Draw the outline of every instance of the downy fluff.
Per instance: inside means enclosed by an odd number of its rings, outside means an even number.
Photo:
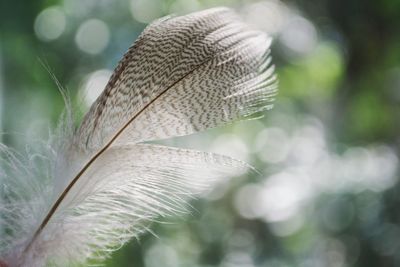
[[[0,146],[1,159],[0,250],[0,266],[16,267],[29,266],[69,266],[85,262],[89,259],[100,261],[129,240],[147,230],[150,222],[165,216],[185,212],[185,203],[193,197],[209,190],[220,178],[235,174],[247,168],[246,164],[228,157],[214,154],[143,143],[148,141],[185,135],[222,125],[272,107],[273,98],[277,90],[276,80],[269,55],[270,39],[264,33],[250,29],[230,10],[225,8],[215,8],[179,17],[167,17],[154,22],[146,28],[120,61],[102,94],[94,103],[78,128],[74,130],[71,110],[69,106],[58,129],[49,142],[43,144],[40,153],[29,151],[26,156],[19,154],[4,146]]]

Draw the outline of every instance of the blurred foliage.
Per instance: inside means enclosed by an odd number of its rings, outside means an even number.
[[[164,267],[187,266],[251,267],[256,266],[284,267],[289,266],[400,266],[400,191],[398,161],[400,128],[400,0],[372,0],[298,0],[254,2],[242,0],[64,0],[4,1],[0,3],[0,124],[4,143],[22,150],[25,144],[46,136],[63,110],[63,102],[49,71],[69,90],[79,116],[83,114],[124,52],[137,37],[148,22],[158,17],[172,13],[181,14],[217,5],[231,6],[275,37],[272,52],[280,80],[280,92],[274,109],[261,120],[244,122],[192,136],[165,141],[172,145],[219,152],[243,159],[255,165],[262,174],[233,179],[214,191],[207,199],[194,202],[192,212],[185,217],[169,218],[165,224],[153,224],[153,232],[131,242],[115,253],[106,266]]]

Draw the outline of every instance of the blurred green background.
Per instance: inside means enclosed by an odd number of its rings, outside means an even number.
[[[235,178],[217,188],[205,199],[192,202],[194,208],[187,215],[169,219],[163,224],[153,224],[153,232],[131,242],[112,255],[105,266],[164,267],[239,267],[400,266],[400,194],[399,171],[400,117],[400,0],[318,0],[268,1],[260,2],[232,0],[35,0],[1,0],[0,5],[0,129],[2,141],[22,151],[27,144],[47,136],[63,109],[63,102],[55,84],[44,66],[49,68],[70,93],[79,114],[83,114],[102,89],[119,59],[148,23],[158,17],[172,13],[183,14],[213,6],[222,5],[233,7],[249,22],[274,36],[273,55],[280,81],[280,92],[274,108],[262,119],[236,123],[231,126],[164,142],[172,145],[218,152],[242,159],[254,165],[262,174]]]

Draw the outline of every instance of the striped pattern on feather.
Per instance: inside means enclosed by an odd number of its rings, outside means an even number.
[[[185,135],[224,124],[236,119],[270,107],[277,89],[276,80],[270,61],[269,53],[270,39],[263,33],[249,29],[247,25],[241,22],[231,10],[224,8],[217,8],[180,17],[163,19],[150,25],[123,57],[104,91],[94,104],[82,123],[77,135],[77,143],[81,148],[90,150],[104,146],[118,130],[122,129],[130,118],[129,125],[116,143],[145,141]]]

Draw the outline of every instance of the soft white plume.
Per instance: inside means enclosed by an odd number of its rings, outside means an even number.
[[[270,39],[263,33],[249,29],[231,10],[224,8],[216,8],[179,17],[170,17],[159,20],[148,26],[120,61],[104,91],[93,105],[78,129],[74,130],[72,116],[69,107],[53,139],[42,145],[41,154],[29,152],[26,157],[0,145],[1,162],[0,247],[0,265],[11,267],[55,265],[68,266],[84,262],[88,259],[102,260],[130,239],[147,230],[149,223],[161,217],[184,212],[187,201],[205,192],[224,177],[235,175],[248,168],[246,164],[225,156],[195,151],[142,143],[147,141],[184,135],[229,123],[236,119],[270,108],[277,89],[275,76],[269,55]]]

